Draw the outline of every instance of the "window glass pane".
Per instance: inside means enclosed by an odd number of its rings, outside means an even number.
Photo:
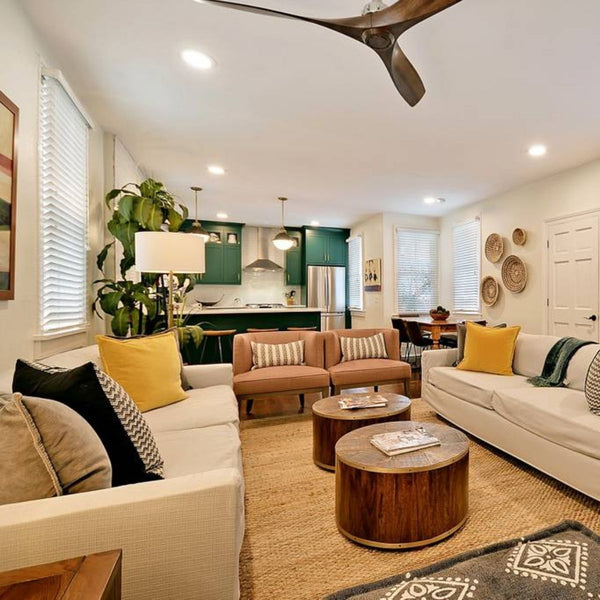
[[[363,269],[362,246],[362,237],[353,237],[348,242],[348,271],[349,293],[349,308],[353,310],[363,310]]]
[[[439,233],[435,231],[424,231],[399,229],[396,233],[396,281],[397,307],[399,311],[412,311],[427,312],[439,304]]]
[[[469,313],[480,313],[480,295],[479,291],[480,283],[481,230],[479,220],[475,220],[456,226],[453,233],[454,297],[454,310]]]

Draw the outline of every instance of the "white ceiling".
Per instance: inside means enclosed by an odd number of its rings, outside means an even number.
[[[436,215],[600,156],[600,80],[598,76],[600,4],[597,0],[465,0],[410,30],[401,39],[403,48],[424,79],[428,94],[413,110],[398,95],[382,63],[372,51],[345,36],[305,23],[249,14],[183,0],[21,0],[85,106],[106,130],[116,133],[146,170],[191,205],[190,184],[204,186],[202,218],[212,218],[221,209],[233,220],[251,223],[276,224],[280,213],[276,196],[289,195],[288,224],[304,224],[316,218],[324,225],[348,225],[371,213],[386,211]],[[366,0],[254,0],[257,4],[314,17],[357,16]],[[211,72],[192,71],[179,60],[183,48],[204,49],[219,65]],[[540,141],[549,145],[548,157],[535,161],[525,155],[529,144]],[[445,206],[426,207],[421,199],[429,194],[448,198]],[[220,163],[229,171],[224,178],[207,174],[206,165]]]

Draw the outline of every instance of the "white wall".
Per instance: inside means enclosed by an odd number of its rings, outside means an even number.
[[[454,225],[479,216],[482,224],[482,247],[488,235],[495,232],[503,236],[505,244],[505,255],[516,254],[526,262],[529,275],[527,288],[520,294],[512,294],[503,288],[497,305],[490,308],[483,307],[483,316],[492,322],[504,322],[521,325],[525,331],[532,333],[546,333],[545,306],[547,294],[544,281],[547,256],[545,245],[545,220],[593,209],[600,209],[600,160],[499,195],[457,211],[443,218],[441,224],[441,302],[452,308],[453,300],[452,230]],[[501,282],[501,261],[494,266],[482,256],[482,277],[491,275]],[[512,242],[512,230],[517,227],[525,229],[528,234],[528,241],[524,247],[515,246]]]
[[[20,108],[20,118],[18,140],[17,218],[15,301],[0,301],[0,372],[12,368],[15,359],[19,357],[30,358],[43,355],[56,349],[85,344],[98,325],[93,321],[90,333],[68,338],[60,338],[47,341],[35,341],[38,330],[38,179],[37,175],[38,105],[41,62],[43,58],[48,67],[61,68],[51,60],[17,0],[0,0],[1,29],[0,42],[0,89]],[[102,199],[104,189],[103,172],[103,135],[101,130],[94,130],[90,138],[90,266],[104,238]]]
[[[395,232],[397,228],[424,229],[438,230],[440,225],[439,219],[434,217],[419,216],[396,213],[380,213],[352,227],[351,236],[363,236],[363,260],[382,258],[382,292],[364,292],[364,312],[352,314],[352,328],[390,327],[391,316],[397,313],[395,285],[395,258],[394,254],[395,244]]]

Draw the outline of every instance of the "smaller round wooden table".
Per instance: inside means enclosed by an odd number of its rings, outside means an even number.
[[[313,460],[316,465],[326,470],[335,471],[335,446],[340,438],[351,431],[370,425],[392,421],[403,421],[410,420],[411,412],[411,403],[409,399],[400,395],[389,393],[380,393],[388,402],[387,406],[378,408],[362,409],[341,409],[338,403],[342,396],[329,397],[316,402],[312,408],[313,418]],[[374,394],[345,394],[343,395],[356,397]]]
[[[339,531],[351,540],[364,545],[387,549],[413,548],[437,542],[449,536],[459,529],[466,521],[468,509],[468,475],[469,441],[462,432],[441,424],[413,422],[371,425],[345,435],[336,445],[336,521]],[[389,457],[372,445],[369,440],[377,434],[417,428],[421,427],[440,440],[441,445]]]

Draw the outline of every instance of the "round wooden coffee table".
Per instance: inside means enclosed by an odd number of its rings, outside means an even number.
[[[340,438],[351,431],[370,425],[392,421],[405,421],[410,420],[411,403],[409,399],[400,395],[389,393],[380,393],[379,395],[387,399],[389,404],[385,407],[377,408],[345,410],[340,408],[338,402],[342,396],[329,397],[316,402],[312,408],[313,418],[313,460],[316,465],[326,470],[335,471],[335,446]],[[344,394],[344,396],[352,396],[371,395],[373,394]]]
[[[456,532],[466,521],[468,509],[468,479],[469,441],[462,432],[444,425],[409,421],[400,423],[386,423],[370,426],[348,433],[336,444],[336,522],[340,532],[353,541],[369,546],[388,549],[412,548],[437,542]],[[389,457],[373,446],[369,441],[374,434],[410,429],[421,427],[441,441],[441,445]]]

